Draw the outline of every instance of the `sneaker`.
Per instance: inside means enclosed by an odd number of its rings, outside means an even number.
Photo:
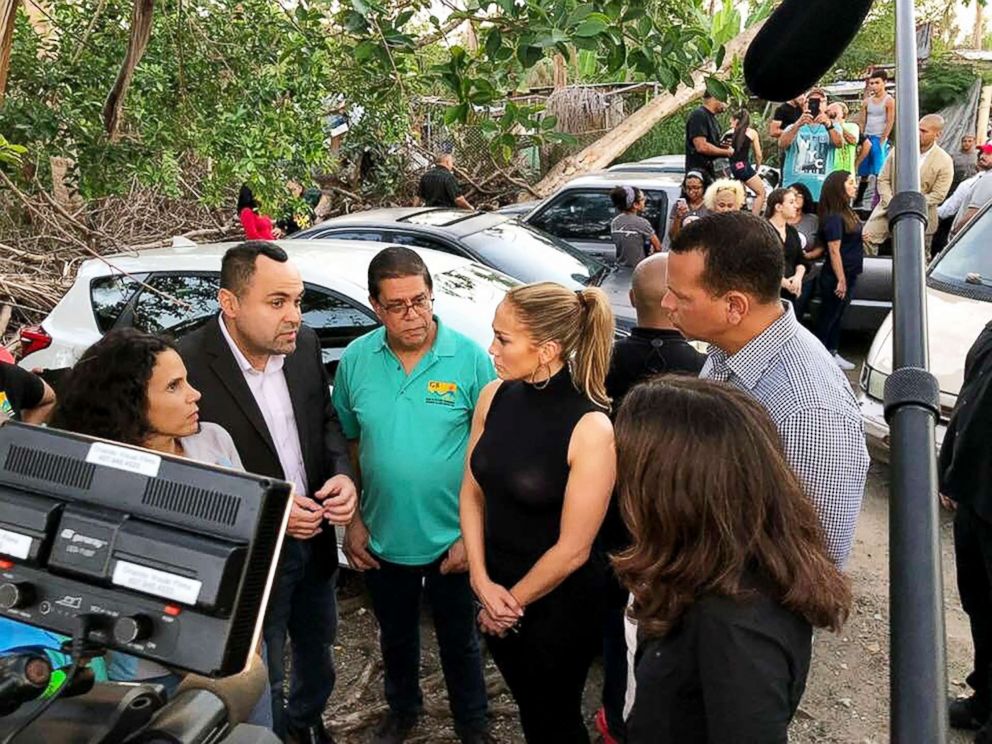
[[[389,710],[382,718],[376,726],[371,739],[372,744],[401,744],[417,722],[418,716],[409,714],[399,714]]]
[[[833,359],[837,365],[841,370],[848,371],[854,370],[857,366],[855,364],[845,359],[836,352],[833,355]]]
[[[618,740],[610,733],[607,721],[605,708],[601,707],[596,712],[594,721],[596,729],[601,736],[604,744],[619,744]]]
[[[988,716],[984,715],[985,711],[980,710],[975,695],[969,697],[952,699],[948,702],[949,723],[952,728],[966,730],[977,730],[981,728]]]

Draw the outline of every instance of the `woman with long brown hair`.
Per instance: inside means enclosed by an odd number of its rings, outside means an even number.
[[[616,420],[619,491],[624,519],[633,536],[633,546],[613,559],[617,574],[633,595],[629,615],[638,623],[635,700],[627,722],[627,742],[770,744],[787,741],[787,729],[806,686],[813,626],[838,630],[848,615],[852,599],[848,584],[827,554],[816,512],[784,457],[777,431],[762,406],[745,392],[725,384],[689,378],[666,377],[636,386],[626,397]]]
[[[842,357],[838,352],[843,315],[850,304],[854,286],[863,269],[863,257],[862,224],[850,205],[858,189],[857,179],[850,173],[842,170],[831,173],[823,183],[819,204],[819,219],[821,242],[827,249],[827,256],[820,274],[819,284],[821,303],[816,334],[832,355],[838,366],[845,371],[854,369],[855,365]]]
[[[490,349],[499,379],[483,389],[475,409],[460,500],[461,529],[468,559],[471,584],[480,602],[479,622],[493,657],[517,703],[526,740],[531,744],[589,742],[580,707],[588,669],[601,646],[606,563],[592,548],[606,511],[615,479],[615,456],[606,385],[615,322],[605,293],[594,287],[574,292],[551,282],[513,288],[497,309],[493,325],[495,338]]]

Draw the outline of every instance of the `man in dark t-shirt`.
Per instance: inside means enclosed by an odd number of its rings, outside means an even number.
[[[7,420],[14,420],[37,424],[47,421],[55,402],[55,395],[51,387],[38,375],[10,363],[0,362],[0,418]]]
[[[693,111],[689,116],[686,123],[686,172],[696,170],[707,174],[711,179],[715,176],[714,161],[718,158],[731,158],[734,148],[721,146],[721,132],[716,116],[726,110],[727,104],[706,91],[703,97],[703,105]]]
[[[606,385],[615,412],[630,389],[639,382],[658,374],[685,374],[697,376],[707,357],[692,347],[672,324],[666,311],[662,310],[662,299],[667,291],[667,253],[656,253],[641,261],[633,271],[630,299],[637,313],[637,324],[628,338],[616,341]],[[607,614],[604,624],[604,666],[603,713],[597,715],[597,726],[602,718],[613,738],[623,741],[623,711],[627,677],[627,663],[623,616],[628,594],[611,575],[607,599]],[[612,553],[628,547],[631,539],[622,520],[615,492],[597,540],[599,549]]]
[[[453,173],[454,166],[453,155],[444,153],[437,156],[434,167],[428,171],[421,177],[418,188],[418,198],[420,202],[429,207],[439,207],[460,208],[470,210],[474,209],[461,193],[459,184]]]
[[[803,94],[796,98],[792,99],[777,106],[769,123],[769,136],[777,140],[784,130],[799,120],[804,110],[806,96]]]

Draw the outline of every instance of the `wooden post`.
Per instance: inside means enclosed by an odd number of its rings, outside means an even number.
[[[13,35],[19,0],[0,0],[0,103],[4,99],[9,67]]]
[[[990,115],[990,107],[992,107],[992,86],[984,86],[981,92],[977,115],[976,130],[977,142],[982,143],[986,142]]]

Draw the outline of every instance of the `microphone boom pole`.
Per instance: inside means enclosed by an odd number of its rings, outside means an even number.
[[[892,482],[890,494],[890,725],[890,739],[901,744],[943,744],[947,738],[945,638],[938,526],[938,507],[934,432],[939,410],[939,387],[936,379],[928,370],[924,244],[927,205],[919,189],[918,84],[914,0],[895,0],[896,30],[896,144],[895,193],[888,208],[893,244],[894,281],[893,318],[894,370],[884,386],[885,414],[890,427]]]

